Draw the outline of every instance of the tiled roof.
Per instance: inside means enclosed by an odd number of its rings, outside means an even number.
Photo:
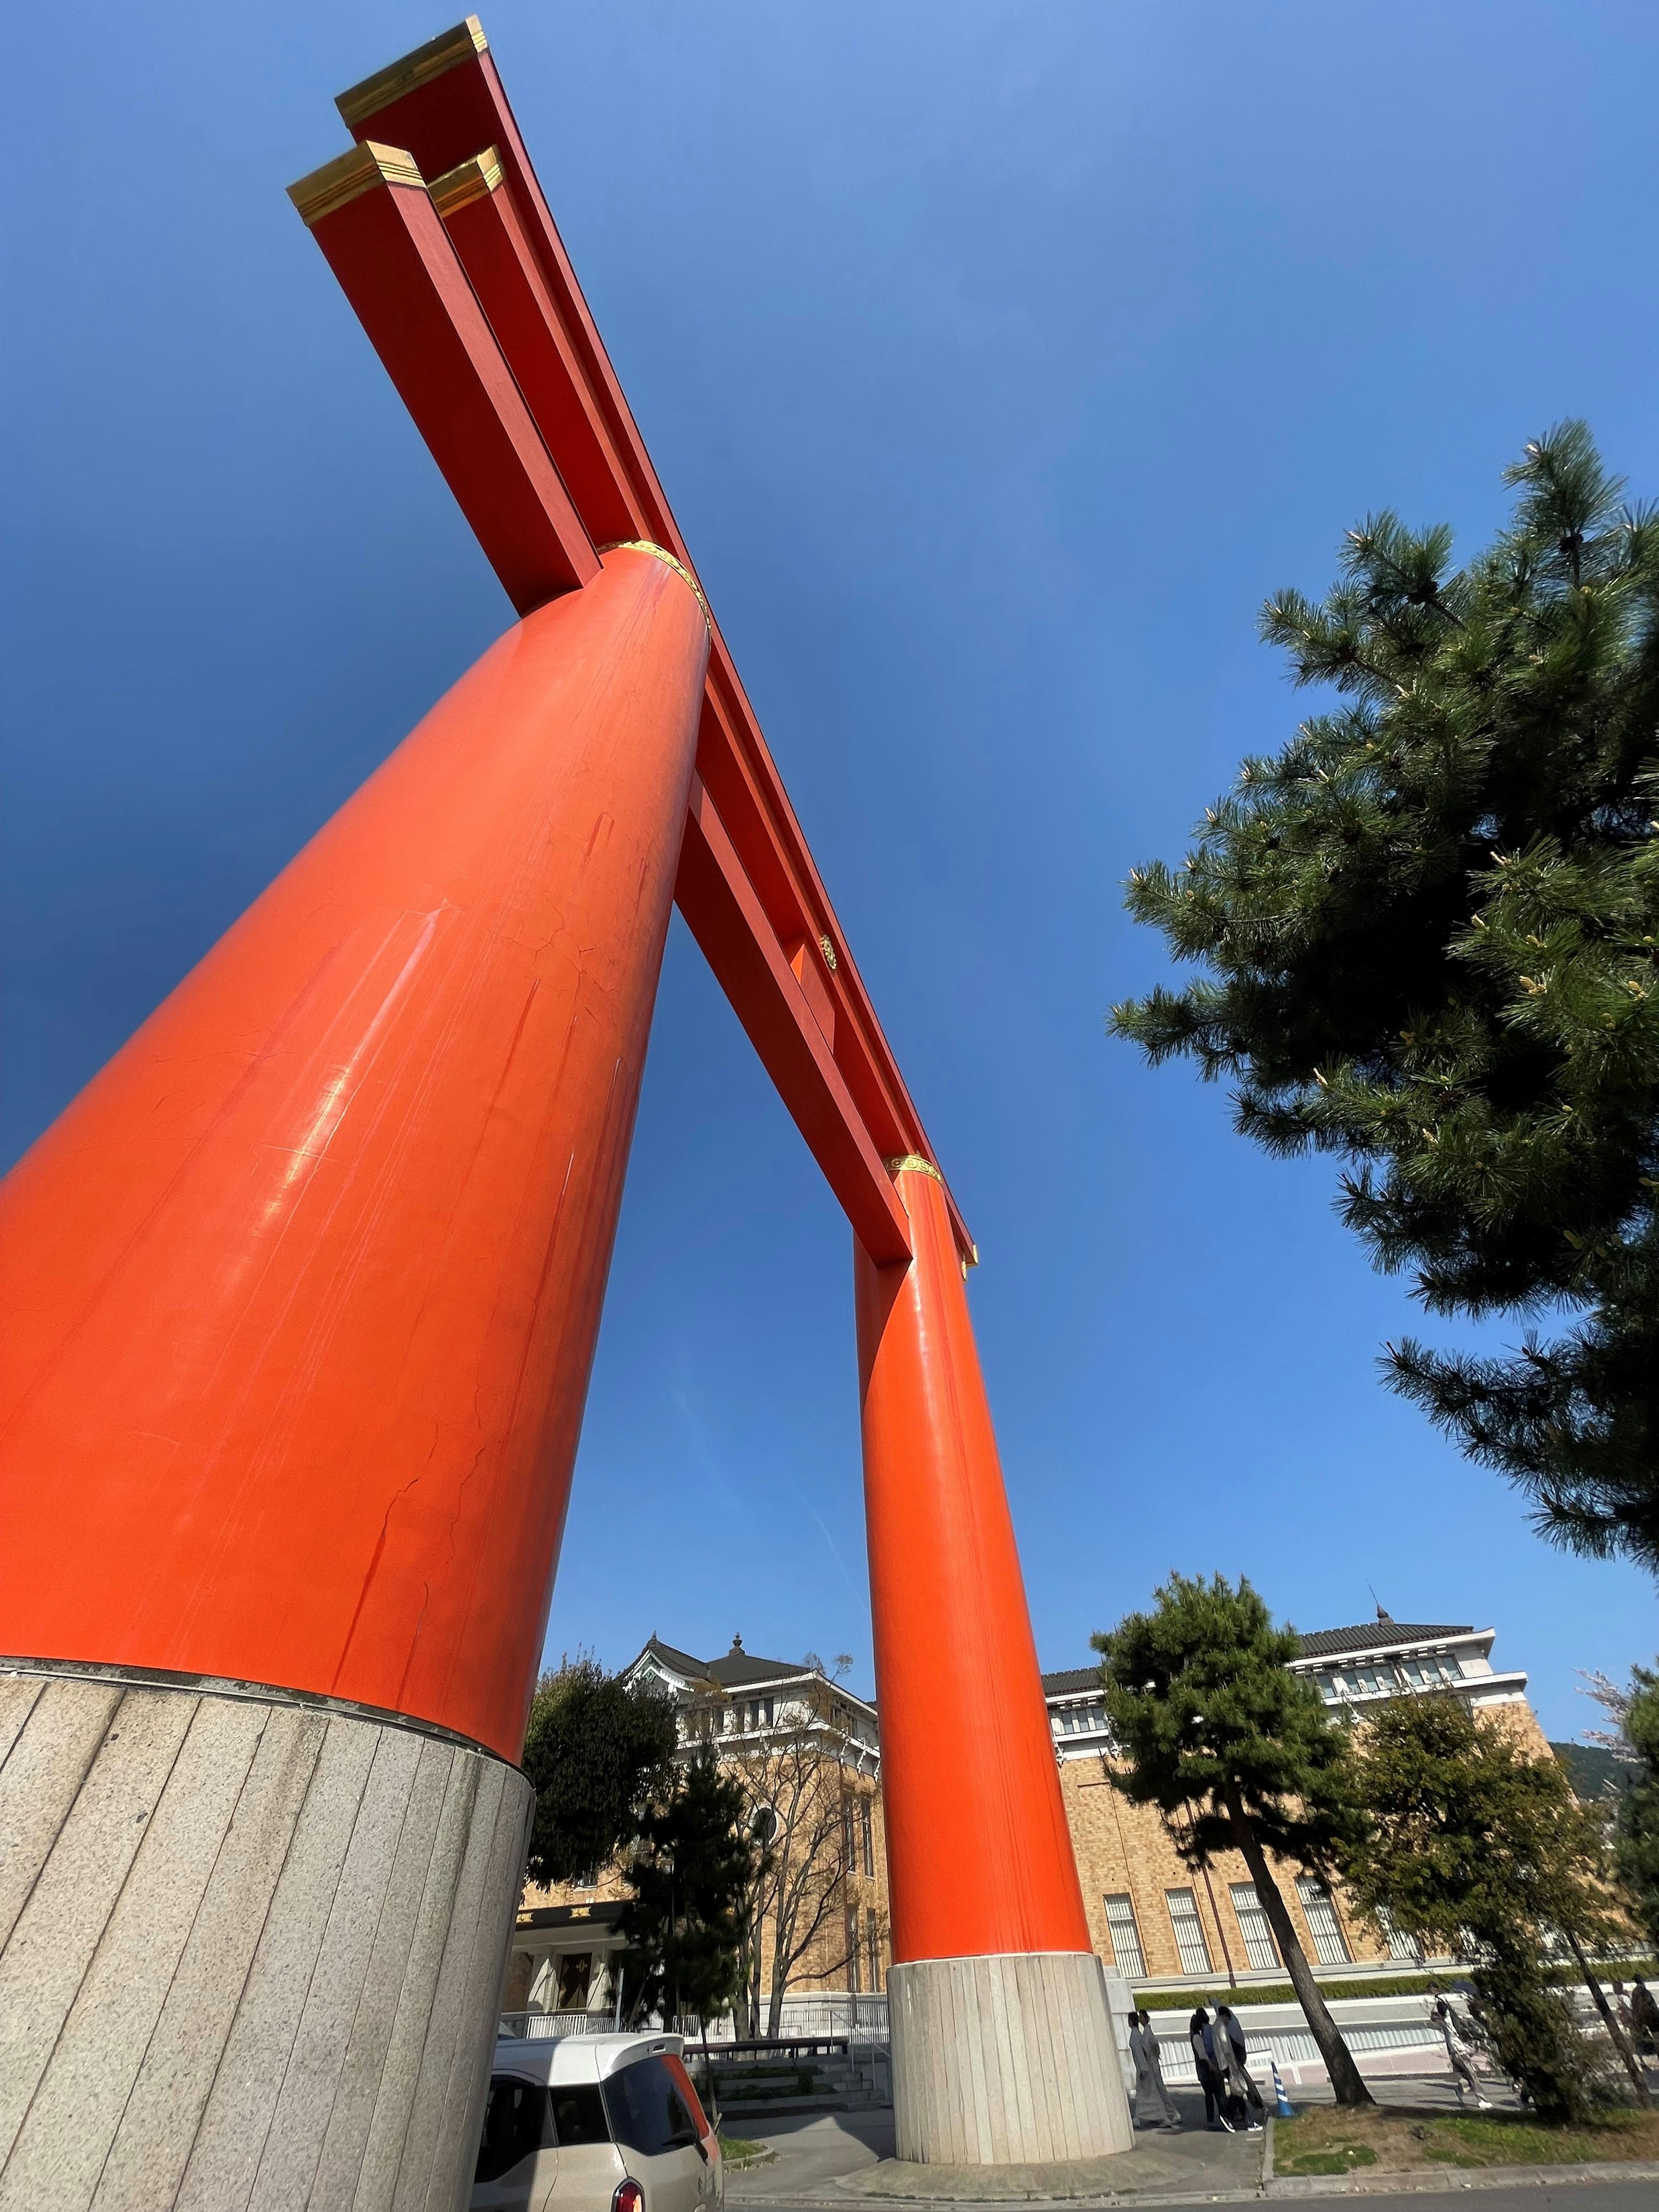
[[[1046,1673],[1041,1677],[1044,1696],[1052,1697],[1101,1688],[1102,1684],[1100,1667],[1096,1666]]]
[[[1384,1618],[1357,1626],[1312,1632],[1299,1637],[1303,1657],[1312,1658],[1384,1650],[1407,1644],[1431,1643],[1474,1633],[1472,1625],[1437,1625],[1401,1623]]]
[[[741,1651],[733,1651],[717,1660],[705,1663],[702,1671],[723,1687],[729,1688],[799,1678],[813,1671],[800,1663],[781,1662],[757,1657]]]
[[[674,1672],[696,1679],[706,1678],[708,1671],[705,1662],[689,1654],[665,1644],[653,1635],[647,1642],[646,1651],[660,1659]]]
[[[701,1659],[666,1644],[653,1636],[645,1648],[672,1670],[692,1680],[711,1681],[727,1690],[803,1678],[814,1670],[804,1663],[782,1662],[750,1655],[736,1644],[724,1656],[711,1661]]]

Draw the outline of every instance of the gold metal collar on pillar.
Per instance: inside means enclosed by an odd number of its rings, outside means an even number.
[[[706,625],[712,638],[712,617],[707,600],[697,580],[687,566],[670,550],[653,540],[618,541],[598,548],[601,556],[615,550],[629,550],[639,551],[664,563],[681,577],[691,589],[702,611]]]
[[[944,1179],[936,1166],[924,1157],[912,1153],[886,1159],[884,1164],[890,1174],[896,1176],[903,1172],[911,1171],[922,1173],[942,1183]]]
[[[943,1185],[944,1178],[935,1165],[923,1156],[913,1153],[885,1159],[884,1164],[888,1172],[896,1178],[903,1172],[917,1172],[928,1176]],[[977,1245],[970,1246],[967,1255],[959,1259],[964,1281],[970,1267],[979,1265]]]

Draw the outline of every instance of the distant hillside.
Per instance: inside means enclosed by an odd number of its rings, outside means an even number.
[[[1620,1790],[1632,1787],[1635,1770],[1621,1763],[1606,1748],[1578,1743],[1553,1742],[1549,1747],[1566,1772],[1577,1796],[1587,1801],[1601,1796],[1610,1784]]]

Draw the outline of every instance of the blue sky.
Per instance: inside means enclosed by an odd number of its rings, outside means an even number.
[[[1159,945],[1121,913],[1119,884],[1136,861],[1174,854],[1243,752],[1279,744],[1299,711],[1253,624],[1270,588],[1324,586],[1344,527],[1385,503],[1478,543],[1504,512],[1499,471],[1539,428],[1580,412],[1639,494],[1659,495],[1651,106],[1659,15],[1640,5],[1206,5],[1087,0],[808,8],[766,0],[494,3],[484,19],[556,213],[875,998],[983,1255],[971,1293],[1045,1665],[1070,1665],[1170,1566],[1247,1573],[1301,1627],[1394,1615],[1494,1626],[1555,1735],[1589,1721],[1571,1670],[1652,1658],[1659,1632],[1646,1578],[1544,1548],[1500,1480],[1466,1464],[1375,1379],[1379,1344],[1417,1316],[1333,1218],[1330,1164],[1268,1163],[1231,1133],[1225,1096],[1105,1039],[1104,1010],[1163,971]],[[3,1158],[14,1157],[510,617],[500,592],[282,188],[343,143],[331,95],[444,25],[426,4],[68,5],[13,106],[8,264]],[[870,1682],[848,1231],[683,928],[673,928],[550,1638],[620,1662],[652,1631],[696,1650],[846,1651]]]

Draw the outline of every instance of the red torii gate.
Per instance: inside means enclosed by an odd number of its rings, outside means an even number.
[[[516,1763],[543,1638],[672,898],[679,907],[853,1226],[872,1591],[892,1912],[891,2022],[901,2156],[982,2162],[1092,2155],[1131,2140],[1099,1965],[1090,1948],[1011,1524],[963,1285],[974,1255],[543,199],[477,18],[341,97],[356,146],[291,191],[520,617],[138,1030],[0,1186],[8,1321],[0,1415],[0,1832],[23,1837],[0,1881],[0,2200],[83,2205],[88,2160],[103,2205],[256,2203],[280,2172],[287,2203],[447,2205],[465,2199],[531,1802]]]

